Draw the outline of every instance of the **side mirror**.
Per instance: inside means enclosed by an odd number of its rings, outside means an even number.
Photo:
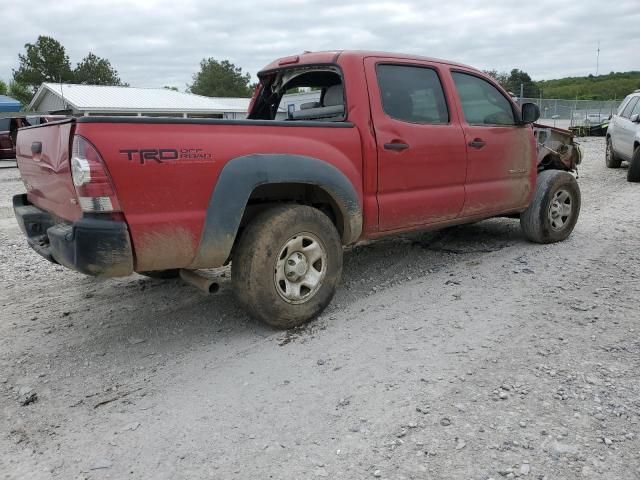
[[[522,120],[522,124],[528,124],[533,123],[539,119],[540,115],[540,109],[536,104],[532,103],[524,103],[521,108]]]
[[[640,123],[640,114],[635,114],[630,117],[630,121],[634,123]]]

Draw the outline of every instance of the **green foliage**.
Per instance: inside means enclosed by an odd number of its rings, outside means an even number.
[[[498,71],[494,69],[492,70],[485,70],[484,73],[488,75],[498,82],[502,87],[506,89],[507,88],[506,86],[509,78],[509,74],[505,72],[498,72]]]
[[[252,93],[250,86],[251,77],[248,73],[243,74],[241,68],[236,66],[227,60],[218,61],[212,58],[204,59],[200,62],[200,71],[193,75],[193,83],[188,87],[190,92],[196,94],[206,96],[231,97],[250,97]]]
[[[604,75],[581,77],[568,77],[560,79],[543,81],[537,82],[537,86],[541,89],[544,98],[559,98],[585,100],[619,100],[635,90],[640,88],[640,71],[631,71],[629,72],[614,72]]]
[[[113,68],[108,60],[101,58],[90,52],[82,61],[78,63],[76,67],[73,71],[73,82],[81,84],[102,85],[122,85],[122,82],[118,75],[117,71]]]
[[[14,70],[13,75],[13,80],[18,83],[27,87],[34,93],[43,82],[67,82],[72,80],[73,76],[69,59],[63,46],[53,38],[45,36],[39,36],[37,40],[34,44],[29,43],[25,44],[25,54],[19,54],[19,58],[20,64],[18,70]]]
[[[539,93],[536,84],[527,73],[518,69],[512,69],[510,73],[504,72],[499,72],[496,70],[486,70],[483,72],[490,76],[498,82],[503,88],[517,96],[520,96],[520,87],[522,83],[525,98],[526,97],[536,97]]]
[[[520,83],[524,85],[524,96],[530,98],[538,98],[541,93],[543,98],[573,99],[584,100],[619,100],[635,90],[640,89],[640,71],[622,72],[612,72],[608,74],[596,76],[590,75],[583,77],[569,77],[558,79],[534,82],[527,73],[518,69],[513,69],[510,73],[500,72],[496,70],[487,70],[483,72],[492,77],[506,89],[516,95],[520,95]]]
[[[47,82],[79,83],[101,85],[123,85],[116,70],[112,67],[109,61],[90,53],[78,63],[73,70],[63,45],[51,37],[39,36],[36,42],[25,44],[25,53],[18,55],[20,63],[18,69],[13,71],[13,79],[16,84],[17,93],[24,96],[26,88],[30,99],[42,83]]]
[[[15,81],[10,81],[8,88],[7,95],[21,102],[24,108],[29,104],[33,96],[33,94],[28,87],[19,83]]]
[[[7,95],[8,90],[8,86],[7,85],[4,81],[0,79],[0,95]]]
[[[539,90],[536,84],[526,72],[518,69],[512,69],[506,83],[506,89],[519,97],[522,84],[524,97],[537,97],[539,94]]]

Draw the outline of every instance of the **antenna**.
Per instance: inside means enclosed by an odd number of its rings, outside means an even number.
[[[596,76],[598,76],[599,68],[599,63],[600,45],[600,40],[598,40],[597,45],[597,49],[596,68]]]

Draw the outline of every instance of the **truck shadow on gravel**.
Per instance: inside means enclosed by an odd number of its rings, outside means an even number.
[[[221,286],[219,294],[206,296],[180,280],[158,280],[140,276],[103,280],[80,276],[64,270],[57,271],[45,297],[39,305],[48,305],[22,326],[44,340],[48,347],[40,352],[31,352],[33,363],[47,363],[52,354],[62,364],[86,364],[76,375],[90,383],[98,382],[135,384],[138,370],[154,375],[157,369],[191,358],[226,358],[241,355],[254,345],[265,342],[282,347],[292,342],[303,343],[328,333],[334,323],[340,324],[354,304],[369,296],[378,304],[392,303],[393,297],[383,292],[411,281],[418,281],[435,296],[451,294],[450,282],[455,282],[454,270],[460,272],[460,267],[473,269],[487,258],[506,248],[517,247],[511,256],[526,255],[527,248],[536,248],[523,239],[516,220],[495,219],[438,232],[411,234],[358,245],[347,249],[341,285],[332,303],[319,318],[300,328],[286,332],[276,331],[249,317],[234,300],[228,269],[208,272],[220,276]],[[65,285],[62,292],[52,285]],[[441,271],[450,273],[444,276],[435,274]]]
[[[422,232],[389,238],[363,245],[357,245],[346,252],[343,273],[343,286],[360,285],[351,292],[361,294],[371,290],[377,291],[386,286],[391,286],[420,277],[427,279],[430,274],[461,262],[466,262],[472,257],[481,261],[483,255],[495,252],[516,245],[530,245],[522,235],[517,220],[500,218],[431,232]],[[335,297],[339,300],[344,289],[340,289]],[[436,289],[436,295],[438,285],[433,285]]]
[[[231,338],[278,337],[284,334],[252,319],[237,305],[232,292],[229,269],[206,272],[220,280],[220,291],[211,297],[201,293],[179,280],[158,280],[137,276],[121,281],[103,281],[93,297],[85,301],[84,309],[100,310],[109,305],[110,330],[92,337],[91,342],[102,344],[102,349],[109,350],[109,343],[129,343],[153,337],[155,343],[164,344],[166,349],[182,349],[194,344],[214,344],[219,341],[228,342]],[[296,331],[303,332],[310,328],[315,331],[322,325],[334,320],[345,308],[362,298],[415,279],[422,279],[434,295],[439,295],[446,285],[429,281],[429,275],[473,259],[478,264],[484,256],[515,245],[531,245],[523,239],[517,221],[509,219],[493,219],[475,224],[450,228],[442,231],[410,234],[357,245],[347,249],[344,260],[343,279],[334,300],[317,320]],[[86,279],[87,288],[92,286],[93,279]]]

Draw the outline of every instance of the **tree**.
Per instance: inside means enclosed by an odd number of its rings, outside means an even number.
[[[173,86],[164,86],[163,88],[168,90],[175,91],[179,91],[177,87]]]
[[[187,87],[191,93],[206,96],[233,97],[249,97],[252,93],[250,86],[251,77],[248,73],[243,74],[242,69],[238,67],[226,60],[218,61],[212,58],[204,59],[200,62],[200,71],[193,75],[193,83]]]
[[[527,73],[518,69],[512,69],[506,82],[506,89],[518,96],[520,95],[520,86],[523,85],[523,91],[524,97],[537,97],[539,93],[539,89],[535,83]]]
[[[612,100],[624,98],[628,94],[640,88],[640,71],[631,71],[627,72],[612,72],[607,74],[590,77],[568,77],[564,78],[540,81],[536,83],[546,98],[556,98],[586,100]]]
[[[488,75],[498,82],[502,87],[508,90],[507,86],[507,82],[510,75],[505,72],[498,72],[498,71],[494,69],[492,70],[485,70],[484,73]]]
[[[98,85],[122,85],[122,82],[118,75],[118,72],[113,68],[108,60],[101,58],[90,52],[81,62],[79,62],[73,71],[73,79],[74,83]]]
[[[53,38],[45,36],[39,36],[37,40],[34,44],[29,43],[25,44],[26,54],[19,54],[19,69],[13,71],[13,80],[18,84],[27,87],[33,95],[39,86],[44,82],[67,82],[73,79],[69,58],[63,46]]]
[[[15,88],[18,93],[24,96],[26,88],[30,98],[44,82],[69,82],[102,85],[123,85],[118,73],[111,65],[109,60],[101,58],[90,52],[87,56],[80,61],[73,70],[63,45],[51,37],[39,36],[34,44],[29,43],[25,44],[25,53],[18,55],[20,63],[18,69],[13,71],[13,79],[16,84]]]
[[[21,102],[24,108],[28,105],[33,97],[33,94],[28,87],[12,80],[9,84],[7,92],[8,96],[9,96]]]
[[[0,79],[0,95],[7,95],[8,90],[8,86],[7,85],[4,81]]]

